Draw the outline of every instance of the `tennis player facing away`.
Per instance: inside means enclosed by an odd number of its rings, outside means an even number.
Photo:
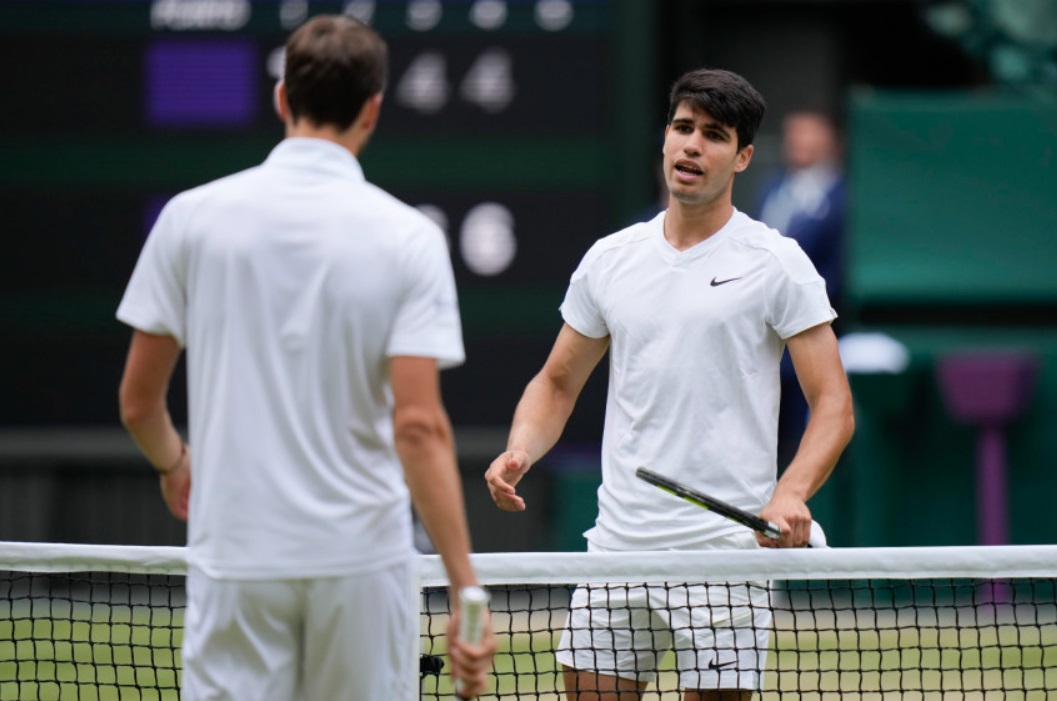
[[[177,195],[165,206],[140,255],[116,316],[134,329],[120,390],[121,420],[160,475],[162,496],[172,513],[188,520],[188,598],[183,649],[182,700],[299,701],[418,699],[419,654],[417,558],[412,543],[412,500],[447,569],[453,593],[476,582],[450,423],[441,400],[438,369],[460,364],[464,357],[454,278],[444,235],[429,219],[366,181],[357,159],[378,122],[387,70],[387,45],[372,29],[348,17],[316,16],[294,32],[287,42],[285,74],[275,97],[286,135],[261,165]],[[458,641],[455,616],[448,630],[452,674],[469,698],[485,690],[495,643],[488,620],[481,644]],[[191,449],[173,428],[165,393],[182,348],[186,346]]]
[[[672,86],[662,165],[670,197],[666,212],[596,241],[573,274],[561,308],[564,324],[542,370],[530,381],[516,409],[506,450],[489,467],[485,477],[496,505],[512,512],[527,508],[515,489],[528,470],[557,442],[587,378],[608,350],[610,362],[597,521],[586,534],[589,551],[699,550],[805,546],[813,519],[806,503],[828,477],[853,433],[852,400],[830,322],[835,318],[822,279],[796,243],[735,209],[732,203],[733,180],[751,163],[754,137],[766,110],[763,98],[743,77],[727,71],[702,68],[683,75]],[[770,618],[766,588],[684,586],[683,603],[676,605],[662,591],[598,592],[581,586],[574,594],[568,627],[558,648],[569,699],[579,701],[639,699],[666,648],[674,648],[686,701],[748,699],[762,686]],[[776,453],[781,355],[788,347],[812,415],[795,460],[777,480]],[[641,465],[773,521],[783,530],[775,541],[679,499],[634,476]]]

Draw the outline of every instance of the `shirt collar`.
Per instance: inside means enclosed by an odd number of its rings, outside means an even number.
[[[739,226],[745,217],[735,206],[731,216],[723,226],[706,239],[682,251],[675,249],[666,239],[664,233],[664,221],[667,211],[663,211],[649,223],[654,229],[653,237],[666,259],[673,262],[687,262],[708,254],[713,250]]]
[[[362,168],[355,156],[345,147],[325,139],[301,137],[289,137],[284,139],[273,148],[265,162],[267,165],[285,168],[303,169],[358,181],[365,181]]]

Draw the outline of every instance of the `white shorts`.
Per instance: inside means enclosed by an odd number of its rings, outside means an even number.
[[[649,683],[655,680],[660,660],[670,649],[675,651],[680,686],[684,689],[762,689],[772,618],[769,581],[725,584],[659,584],[623,586],[588,585],[575,588],[556,658],[567,667]],[[753,533],[731,535],[714,541],[716,549],[742,549],[756,547]]]
[[[192,567],[187,577],[187,604],[183,644],[182,701],[335,701],[339,699],[387,699],[413,701],[418,699],[419,636],[417,563],[413,560],[370,573],[338,577],[279,580],[217,580]]]

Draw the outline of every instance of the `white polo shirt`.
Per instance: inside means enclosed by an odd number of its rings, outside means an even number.
[[[410,500],[393,442],[388,358],[398,355],[436,357],[443,368],[462,363],[464,355],[454,279],[445,236],[428,218],[367,182],[357,161],[348,150],[326,140],[290,138],[278,144],[264,164],[182,193],[168,202],[149,236],[116,315],[120,320],[144,332],[173,335],[186,348],[193,478],[188,527],[189,561],[210,576],[222,578],[310,577],[347,574],[377,568],[413,555]]]
[[[589,337],[611,336],[609,380],[602,453],[603,481],[598,493],[599,514],[595,526],[585,534],[592,543],[608,549],[637,550],[697,547],[711,538],[745,529],[634,477],[641,465],[757,513],[771,497],[776,481],[777,426],[780,392],[779,364],[787,337],[835,318],[822,279],[797,243],[738,211],[719,232],[686,251],[677,251],[663,237],[664,214],[596,241],[573,274],[561,311],[566,323]]]

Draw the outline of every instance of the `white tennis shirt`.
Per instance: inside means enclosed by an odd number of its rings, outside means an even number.
[[[680,253],[663,236],[664,213],[599,240],[589,250],[572,276],[561,310],[565,322],[588,337],[611,336],[609,381],[602,450],[603,481],[598,493],[599,514],[595,526],[585,534],[590,542],[608,549],[641,550],[696,547],[712,538],[745,528],[635,478],[636,468],[644,466],[753,512],[759,512],[772,495],[776,481],[777,426],[780,395],[779,367],[785,339],[835,317],[822,278],[796,242],[737,211],[722,229],[699,244]]]
[[[277,145],[263,164],[177,195],[166,205],[146,242],[118,310],[118,319],[144,332],[173,335],[187,350],[192,486],[188,532],[189,560],[213,578],[261,578],[341,575],[377,568],[413,555],[410,500],[393,442],[388,358],[399,355],[435,357],[443,368],[462,363],[464,354],[454,278],[445,235],[427,217],[365,181],[360,165],[348,150],[322,139],[290,138]]]

